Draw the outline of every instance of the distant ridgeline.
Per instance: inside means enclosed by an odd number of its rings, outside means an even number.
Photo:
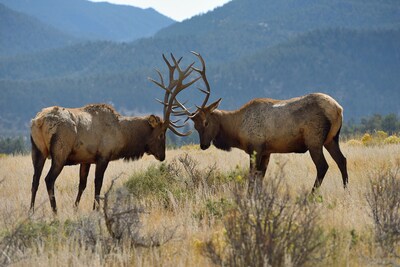
[[[381,113],[383,118],[389,114],[400,115],[400,6],[397,1],[347,0],[323,0],[319,1],[299,0],[233,0],[224,6],[206,14],[179,23],[167,24],[152,37],[139,39],[132,42],[122,43],[106,39],[102,41],[84,41],[71,39],[71,44],[34,53],[29,50],[11,55],[3,52],[13,46],[11,41],[4,46],[0,37],[0,132],[28,132],[29,121],[42,107],[54,105],[76,107],[91,103],[101,102],[112,103],[120,113],[134,114],[161,113],[161,107],[153,98],[160,98],[159,92],[146,78],[154,74],[154,68],[162,69],[161,54],[173,52],[176,56],[183,56],[186,63],[196,59],[188,52],[193,50],[201,53],[207,63],[207,74],[215,99],[222,97],[221,109],[236,109],[252,98],[261,97],[284,99],[302,95],[312,92],[324,92],[334,97],[344,108],[345,121],[359,122],[361,118]],[[31,22],[16,27],[9,33],[1,25],[16,19],[15,13],[9,12],[9,16],[0,15],[0,34],[8,33],[7,41],[14,40],[9,36],[15,36],[15,46],[26,36]],[[25,1],[0,0],[9,7],[36,17],[38,23],[44,23],[32,9],[31,13],[15,7]],[[189,100],[190,106],[196,105],[197,91],[194,86],[184,98]],[[73,0],[75,5],[85,0]],[[73,36],[62,30],[63,36]],[[103,5],[106,10],[113,5]]]
[[[152,36],[159,30],[175,22],[175,21],[157,12],[153,9],[143,9],[126,5],[118,5],[102,2],[97,3],[86,0],[0,0],[0,2],[9,8],[19,12],[21,12],[18,19],[23,20],[26,15],[35,18],[43,24],[44,30],[50,26],[61,32],[82,40],[106,40],[122,42],[123,41],[132,41],[140,38]],[[21,28],[22,32],[31,26],[28,24],[19,26],[25,26],[25,29]],[[30,34],[27,30],[28,37],[33,38]],[[9,22],[15,22],[10,19]]]

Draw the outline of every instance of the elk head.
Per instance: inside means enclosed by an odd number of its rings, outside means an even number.
[[[199,135],[200,141],[200,146],[202,150],[209,148],[213,139],[216,137],[219,131],[219,124],[218,119],[215,115],[214,111],[218,106],[221,100],[220,99],[213,103],[208,106],[198,107],[197,111],[191,115],[191,118],[194,123],[194,127],[197,131]]]
[[[210,147],[212,140],[218,135],[220,125],[217,117],[214,111],[217,109],[221,101],[221,98],[216,101],[210,105],[206,106],[208,99],[210,95],[210,86],[207,79],[206,74],[206,68],[204,60],[201,55],[195,52],[191,52],[198,57],[202,65],[202,69],[192,67],[192,69],[200,74],[200,77],[196,78],[198,79],[202,78],[206,87],[206,91],[200,88],[197,88],[206,95],[204,100],[201,106],[197,106],[196,105],[197,109],[194,113],[190,113],[183,105],[179,105],[183,112],[194,122],[194,127],[197,131],[199,135],[200,141],[200,148],[204,150]]]
[[[158,160],[163,161],[165,158],[165,135],[166,129],[165,124],[159,116],[151,115],[150,115],[147,120],[151,128],[151,133],[148,140],[149,140],[145,147],[146,152],[152,155]]]
[[[176,124],[180,121],[171,121],[169,116],[174,115],[178,116],[182,114],[182,111],[174,109],[183,107],[183,104],[178,101],[177,96],[180,92],[196,82],[200,77],[197,78],[185,84],[184,85],[184,80],[189,77],[193,70],[192,65],[193,67],[194,62],[187,67],[186,69],[182,70],[179,65],[182,57],[177,61],[171,52],[171,56],[173,63],[171,64],[163,53],[163,58],[169,70],[169,82],[167,86],[164,82],[164,79],[160,71],[156,70],[161,81],[157,81],[151,78],[148,79],[160,87],[165,91],[164,100],[155,99],[163,105],[163,111],[164,117],[162,121],[158,116],[151,115],[148,120],[148,121],[153,130],[151,134],[150,141],[148,145],[148,153],[152,154],[162,162],[165,158],[165,152],[166,132],[168,128],[175,134],[179,136],[187,136],[191,134],[191,131],[183,133],[177,130],[177,128],[181,128],[186,125],[186,121],[180,125]],[[177,72],[177,78],[174,77],[175,69]]]

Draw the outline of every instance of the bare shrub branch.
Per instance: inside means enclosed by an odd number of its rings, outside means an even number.
[[[400,259],[400,178],[399,174],[400,166],[397,166],[393,169],[387,169],[378,173],[374,177],[370,179],[370,187],[366,197],[370,210],[370,215],[374,222],[375,240],[383,251],[383,257],[389,259],[392,257]]]
[[[0,266],[4,266],[15,263],[23,259],[27,256],[25,252],[30,248],[33,242],[38,240],[32,240],[36,237],[34,233],[27,233],[27,225],[29,225],[32,219],[33,215],[32,213],[28,213],[28,215],[18,223],[13,229],[9,230],[7,234],[0,240],[0,252],[1,250],[0,259]],[[42,202],[38,207],[43,206],[44,202]],[[1,182],[5,181],[3,179]]]
[[[106,192],[104,196],[104,206],[103,210],[106,227],[111,237],[116,241],[129,240],[132,245],[136,247],[154,247],[163,245],[173,239],[177,230],[178,226],[167,229],[165,226],[161,232],[157,232],[147,236],[143,236],[141,232],[142,228],[141,219],[141,215],[145,213],[144,209],[135,201],[133,195],[129,193],[125,187],[121,187],[113,191],[112,189],[117,178],[115,178]]]
[[[250,198],[246,197],[245,190],[241,187],[236,187],[233,191],[234,201],[237,207],[225,217],[224,224],[226,233],[225,238],[226,245],[221,250],[221,244],[212,239],[206,244],[205,253],[215,264],[234,266],[304,266],[320,258],[323,251],[325,236],[322,228],[318,226],[319,214],[319,208],[316,203],[310,202],[308,194],[304,192],[296,198],[291,197],[288,189],[281,184],[282,178],[278,176],[267,177],[263,186],[253,192]]]

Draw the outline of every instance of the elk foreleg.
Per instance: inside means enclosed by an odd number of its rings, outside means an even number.
[[[249,178],[248,195],[252,195],[255,185],[261,191],[263,179],[265,175],[269,161],[270,157],[270,154],[262,154],[260,153],[255,156],[250,156],[250,173]]]
[[[77,197],[75,203],[75,207],[78,207],[82,194],[86,187],[87,183],[87,179],[89,172],[90,168],[90,164],[81,164],[80,167],[80,178],[79,189]]]
[[[96,162],[95,179],[95,200],[93,206],[93,210],[96,209],[98,210],[100,206],[100,194],[104,176],[104,173],[108,165],[109,161],[105,160],[99,160]]]
[[[312,193],[321,185],[325,175],[329,167],[323,154],[322,147],[323,146],[317,148],[309,149],[311,157],[316,167],[317,171],[317,175],[312,191]]]

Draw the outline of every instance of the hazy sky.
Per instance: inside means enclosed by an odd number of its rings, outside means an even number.
[[[224,4],[231,0],[89,0],[95,2],[104,2],[104,1],[117,4],[121,4],[130,5],[138,7],[145,8],[151,7],[163,14],[175,20],[180,21],[202,13],[206,13],[206,12]]]

